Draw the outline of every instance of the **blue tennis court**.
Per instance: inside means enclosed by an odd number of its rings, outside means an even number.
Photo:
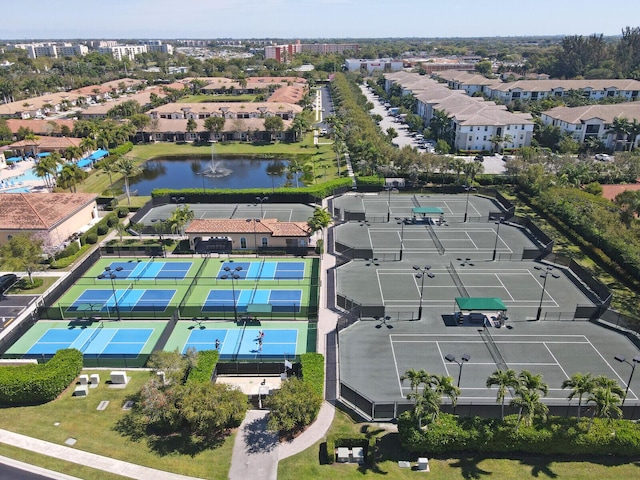
[[[220,342],[220,359],[243,358],[254,358],[259,355],[272,357],[287,358],[295,356],[298,337],[298,330],[283,329],[263,330],[264,334],[261,347],[258,341],[260,330],[255,328],[245,329],[207,329],[201,330],[195,329],[191,331],[182,351],[184,354],[189,347],[198,350],[216,350],[216,339]]]
[[[138,289],[128,288],[126,289],[117,289],[114,295],[112,290],[86,289],[67,310],[67,312],[111,312],[116,309],[116,305],[122,311],[148,312],[151,311],[165,311],[170,304],[177,290],[166,290]]]
[[[302,290],[282,290],[260,289],[235,289],[235,297],[233,288],[232,290],[210,290],[208,295],[201,310],[204,312],[227,311],[233,308],[235,300],[236,309],[240,312],[245,312],[248,305],[255,304],[267,304],[272,306],[272,312],[299,312],[301,306]]]
[[[300,262],[262,261],[264,262],[224,262],[221,266],[217,276],[219,279],[230,273],[234,273],[242,280],[302,280],[305,276],[305,262]],[[229,272],[225,271],[225,267],[230,268]],[[237,267],[242,267],[238,271]]]
[[[183,280],[192,266],[192,262],[172,262],[149,260],[151,261],[143,261],[113,262],[108,266],[118,279],[143,280],[155,279],[166,280]],[[104,280],[109,280],[109,277],[105,277]],[[116,272],[117,268],[123,269]]]
[[[145,346],[154,331],[153,329],[135,329],[103,328],[99,325],[97,328],[75,329],[64,329],[56,328],[47,330],[31,347],[26,353],[25,357],[34,356],[52,356],[60,349],[74,348],[89,356],[107,355],[130,356],[138,356]]]

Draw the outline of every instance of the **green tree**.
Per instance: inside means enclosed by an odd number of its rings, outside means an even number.
[[[194,212],[190,209],[188,205],[184,205],[176,208],[173,212],[171,216],[167,221],[170,226],[171,230],[182,235],[184,234],[183,229],[195,216]]]
[[[70,192],[75,193],[77,190],[76,184],[80,182],[85,179],[86,173],[80,168],[75,164],[65,164],[59,173],[57,179],[57,183],[59,187],[64,188],[69,188]]]
[[[192,118],[189,118],[186,125],[186,130],[188,133],[192,133],[197,130],[197,125],[196,121]]]
[[[141,171],[140,166],[131,158],[122,157],[115,162],[114,167],[115,171],[123,175],[125,184],[125,191],[127,196],[128,204],[131,205],[130,198],[129,179],[134,176],[138,175]]]
[[[224,127],[226,121],[225,117],[221,116],[220,117],[216,116],[212,116],[204,119],[204,128],[208,131],[210,136],[209,140],[212,141],[213,139],[211,136],[212,132],[219,136]]]
[[[296,141],[303,139],[304,134],[308,131],[309,127],[309,123],[306,118],[302,115],[297,115],[293,121],[291,125],[291,130],[294,134],[294,137]]]
[[[495,370],[487,379],[486,384],[487,388],[491,388],[493,386],[497,386],[498,390],[496,402],[501,404],[501,419],[504,419],[504,407],[506,394],[509,389],[516,389],[519,385],[517,374],[514,370],[510,369],[506,370]]]
[[[540,392],[546,396],[548,389],[548,385],[542,380],[542,374],[533,374],[526,370],[522,370],[518,377],[519,385],[516,389],[516,397],[509,403],[513,406],[519,409],[518,420],[516,429],[518,428],[522,419],[524,419],[527,426],[532,425],[535,416],[539,415],[545,418],[548,411],[547,407],[541,400]]]
[[[590,373],[584,374],[576,372],[570,378],[563,381],[561,389],[569,388],[572,389],[567,399],[571,400],[577,396],[578,398],[578,409],[577,418],[580,419],[583,396],[591,394],[596,386],[596,383],[594,378]]]
[[[431,385],[434,391],[439,398],[443,396],[449,398],[449,399],[454,407],[457,403],[457,399],[460,394],[460,389],[454,384],[454,380],[451,376],[441,375],[432,375],[431,381]],[[437,417],[437,411],[436,414]]]
[[[283,131],[284,127],[284,122],[282,118],[276,115],[275,115],[264,118],[264,126],[265,130],[269,133],[271,142],[274,136]]]
[[[31,285],[33,285],[33,280],[32,275],[35,270],[41,263],[43,256],[43,240],[28,234],[19,234],[14,236],[8,241],[4,245],[0,246],[0,265],[4,270],[15,271],[26,271],[28,275]]]
[[[283,382],[280,389],[268,396],[265,405],[270,409],[270,413],[268,423],[268,427],[271,431],[275,431],[283,433],[288,433],[297,431],[312,423],[318,415],[322,402],[322,396],[313,390],[312,386],[300,379],[294,377]]]
[[[70,162],[74,160],[78,160],[82,157],[83,153],[83,151],[81,147],[73,146],[68,146],[64,151],[64,158],[69,162]]]
[[[630,132],[630,128],[631,124],[626,117],[617,117],[614,118],[610,128],[607,133],[613,134],[614,138],[614,150],[618,150],[617,145],[620,143],[624,144],[626,142]]]

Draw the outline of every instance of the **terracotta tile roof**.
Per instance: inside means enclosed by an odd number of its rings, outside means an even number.
[[[227,132],[248,131],[249,129],[253,131],[264,131],[264,118],[252,118],[248,119],[227,119],[221,132]],[[168,133],[183,133],[187,132],[186,126],[188,121],[187,119],[158,119],[156,127],[148,126],[144,128],[145,132]],[[205,118],[195,120],[197,127],[195,132],[206,132],[207,130],[204,125]],[[284,130],[286,131],[292,123],[292,120],[284,120]]]
[[[13,133],[16,133],[21,127],[30,129],[37,135],[50,135],[53,131],[53,124],[57,125],[61,127],[65,125],[71,130],[74,128],[75,120],[71,119],[55,119],[28,119],[24,120],[20,119],[7,119],[7,124]]]
[[[300,86],[293,85],[291,86],[286,86],[279,88],[270,95],[268,102],[279,102],[292,104],[296,104],[304,98],[305,92],[304,88]]]
[[[607,185],[602,185],[603,192],[602,196],[610,200],[614,200],[617,195],[622,192],[627,190],[636,191],[640,190],[640,184],[611,184]]]
[[[253,234],[255,225],[255,232],[262,234],[270,234],[275,237],[305,237],[309,236],[309,232],[308,225],[304,222],[280,222],[276,219],[264,219],[259,222],[233,219],[194,219],[186,230],[186,233],[196,234],[200,233],[207,234]]]
[[[13,148],[15,147],[19,148],[37,145],[40,150],[57,150],[64,149],[70,146],[74,146],[78,147],[83,139],[71,137],[57,137],[41,136],[36,140],[24,140],[12,143],[9,146]]]
[[[84,207],[94,201],[97,195],[93,194],[51,193],[47,194],[39,193],[7,193],[0,195],[0,229],[11,230],[49,230],[57,224],[65,220]]]

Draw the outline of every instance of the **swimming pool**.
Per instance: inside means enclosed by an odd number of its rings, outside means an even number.
[[[13,188],[8,190],[4,190],[0,191],[0,193],[30,193],[31,191],[32,190],[28,187],[22,187],[18,188]]]
[[[9,179],[15,182],[34,181],[43,181],[42,177],[38,177],[35,173],[34,168],[32,168],[19,175]],[[57,165],[57,172],[61,171],[63,167],[62,165]]]

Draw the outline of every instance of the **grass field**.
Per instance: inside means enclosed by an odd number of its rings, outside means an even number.
[[[498,479],[550,478],[565,479],[577,479],[592,478],[614,480],[625,478],[637,478],[640,459],[616,459],[612,458],[594,459],[587,461],[572,461],[565,458],[554,457],[514,456],[510,458],[490,458],[479,455],[466,455],[458,458],[429,458],[430,473],[426,474],[429,479],[446,480],[493,478]],[[377,462],[364,465],[346,464],[320,465],[318,460],[321,441],[299,454],[279,462],[278,480],[332,480],[336,478],[343,480],[353,480],[367,478],[413,479],[422,477],[421,473],[404,468],[398,467],[398,460],[417,461],[417,455],[406,452],[401,447],[397,433],[389,432],[379,429],[377,425],[356,423],[345,413],[338,411],[328,434],[346,438],[361,437],[362,433],[380,438]]]
[[[150,445],[143,440],[134,442],[118,433],[115,429],[116,424],[126,413],[121,409],[127,398],[135,394],[149,377],[150,372],[134,371],[130,372],[131,380],[125,389],[111,389],[106,384],[105,372],[87,370],[82,373],[98,373],[102,376],[100,386],[96,389],[91,389],[89,396],[84,398],[71,396],[73,385],[56,400],[41,406],[21,407],[0,409],[0,428],[48,441],[60,445],[68,438],[72,437],[77,440],[74,448],[149,467],[206,479],[227,479],[235,432],[230,436],[216,449],[196,452],[180,453],[180,446],[169,441]],[[80,478],[113,479],[121,478],[116,476],[98,476],[76,473]],[[110,402],[106,410],[98,412],[97,407],[102,399]],[[0,454],[13,457],[12,452],[0,445]],[[72,474],[73,472],[65,469],[65,473]],[[27,459],[31,463],[31,453]]]

